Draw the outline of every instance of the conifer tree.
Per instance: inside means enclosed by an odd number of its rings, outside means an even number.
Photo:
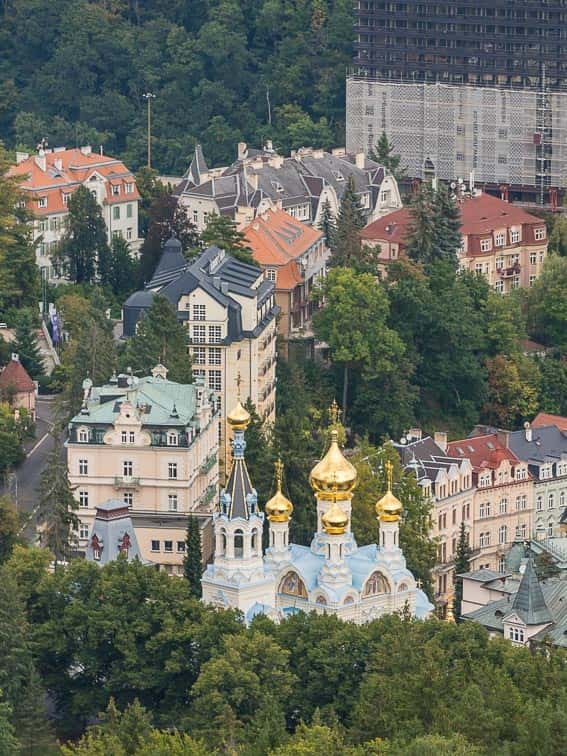
[[[20,743],[16,738],[14,728],[11,721],[12,710],[8,703],[2,701],[2,692],[0,689],[0,754],[6,754],[6,756],[19,753]]]
[[[95,198],[86,187],[81,186],[72,194],[68,204],[68,225],[54,258],[55,263],[61,265],[63,269],[70,279],[76,283],[94,283],[98,271],[102,284],[108,284],[110,276],[110,268],[109,264],[110,254],[107,239],[107,231],[101,210]]]
[[[398,154],[394,154],[394,146],[389,140],[385,131],[383,130],[375,147],[370,154],[371,159],[383,166],[398,180],[405,177],[406,172],[405,169],[400,169],[401,156]]]
[[[27,371],[32,379],[37,380],[45,373],[45,369],[39,348],[35,331],[34,322],[34,318],[30,310],[26,309],[20,312],[16,324],[14,351],[18,354],[20,362]]]
[[[149,375],[151,370],[156,364],[161,363],[168,369],[168,379],[183,383],[192,383],[191,361],[187,351],[188,340],[186,328],[178,322],[176,311],[167,299],[160,295],[156,295],[151,306],[139,324],[137,332],[128,342],[122,358],[123,369],[131,367],[134,373],[140,375]]]
[[[75,541],[72,531],[78,528],[79,522],[76,512],[78,505],[72,493],[66,463],[61,454],[61,440],[57,427],[53,430],[53,448],[47,458],[45,466],[41,476],[39,490],[39,502],[37,512],[37,520],[41,527],[40,538],[42,544],[52,552],[57,562],[69,559]]]
[[[185,556],[183,562],[184,575],[188,582],[190,587],[191,594],[197,598],[200,598],[202,594],[201,579],[202,573],[202,557],[201,540],[199,522],[197,517],[191,515],[188,519],[186,538]]]
[[[411,218],[411,223],[408,236],[406,252],[408,257],[417,262],[428,264],[439,258],[437,226],[437,209],[435,199],[435,192],[430,183],[424,183],[412,200],[410,208]]]
[[[349,177],[341,202],[340,208],[336,223],[336,229],[333,235],[332,255],[330,261],[331,265],[345,267],[360,265],[362,256],[362,245],[359,232],[365,225],[365,218],[355,187],[353,179]]]
[[[245,263],[255,266],[257,265],[252,255],[252,250],[249,245],[243,232],[237,230],[237,226],[235,222],[227,216],[223,216],[216,214],[210,214],[205,230],[201,234],[201,240],[204,246],[216,246],[222,249],[228,254]]]
[[[15,728],[21,747],[21,754],[28,756],[41,756],[50,752],[50,748],[54,746],[54,737],[46,714],[45,693],[41,684],[41,680],[34,666],[30,663],[25,685],[22,689],[14,715]]]
[[[462,608],[463,586],[463,581],[458,575],[469,571],[470,567],[470,561],[472,553],[469,544],[468,535],[465,529],[464,523],[461,523],[455,558],[454,570],[455,578],[453,612],[457,622],[460,621]]]
[[[137,262],[133,257],[128,243],[122,236],[117,236],[112,239],[110,254],[110,277],[108,282],[116,296],[120,298],[124,298],[135,289],[136,284],[137,266]]]
[[[257,491],[259,503],[262,507],[273,491],[272,485],[273,479],[272,471],[275,458],[271,428],[258,414],[252,401],[248,399],[244,405],[250,415],[250,422],[246,432],[246,461],[250,476]]]
[[[459,205],[457,201],[452,197],[445,184],[440,183],[435,194],[436,218],[439,251],[441,256],[450,262],[456,267],[457,263],[457,254],[460,248],[462,239],[461,230],[461,218]]]
[[[327,199],[323,202],[321,218],[319,225],[319,229],[324,233],[326,245],[330,248],[332,248],[334,235],[336,231],[335,217],[334,217],[329,200]]]

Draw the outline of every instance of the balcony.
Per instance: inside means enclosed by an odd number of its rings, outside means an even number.
[[[199,470],[200,474],[207,474],[212,468],[215,464],[217,460],[217,455],[214,451],[202,464]]]
[[[140,484],[140,479],[136,477],[128,476],[116,476],[114,479],[114,488],[119,489],[135,489],[139,488]]]
[[[202,496],[199,502],[199,507],[207,507],[211,502],[215,496],[217,491],[217,485],[210,485],[206,490]]]
[[[520,274],[521,270],[521,266],[520,263],[516,263],[510,267],[506,268],[499,268],[498,272],[501,278],[509,278]]]

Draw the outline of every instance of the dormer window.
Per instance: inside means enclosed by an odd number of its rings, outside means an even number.
[[[534,237],[536,241],[541,241],[545,239],[546,235],[546,231],[545,227],[539,227],[541,228],[536,228],[534,231]]]
[[[345,180],[344,176],[343,175],[340,171],[333,171],[333,174],[336,180],[341,182]]]
[[[267,279],[270,281],[275,282],[276,280],[276,270],[274,269],[268,269],[266,273]]]
[[[78,439],[80,443],[88,443],[89,437],[88,430],[82,427],[79,431],[78,435]]]
[[[133,193],[134,189],[134,184],[131,182],[129,182],[125,184],[125,193],[128,194]]]
[[[112,188],[112,195],[116,196],[120,194],[120,186],[118,185],[113,185]]]
[[[491,241],[491,240],[487,238],[485,239],[481,239],[480,242],[480,248],[481,252],[488,252],[490,251],[492,246]]]
[[[47,208],[48,204],[48,200],[47,197],[40,197],[37,202],[38,202],[38,208]]]
[[[178,446],[178,434],[174,432],[170,432],[169,434],[168,432],[168,445],[171,446]]]

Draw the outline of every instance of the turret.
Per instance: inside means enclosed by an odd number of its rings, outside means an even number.
[[[265,513],[269,521],[269,546],[266,552],[267,561],[273,563],[282,563],[290,560],[289,534],[289,521],[293,511],[293,504],[285,496],[282,491],[283,471],[283,464],[279,459],[275,464],[275,469],[277,489],[275,494],[265,505]]]

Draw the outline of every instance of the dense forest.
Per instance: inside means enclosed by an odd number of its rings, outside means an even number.
[[[102,145],[108,154],[121,156],[133,170],[144,164],[146,152],[146,103],[142,95],[149,91],[156,95],[152,103],[154,165],[162,172],[185,171],[196,141],[202,142],[207,160],[214,165],[233,159],[238,141],[259,144],[268,137],[283,151],[309,144],[327,147],[344,142],[344,76],[351,57],[353,33],[352,0],[172,0],[165,2],[138,0],[3,0],[0,28],[0,139],[8,146],[33,148],[45,137],[51,146]]]

